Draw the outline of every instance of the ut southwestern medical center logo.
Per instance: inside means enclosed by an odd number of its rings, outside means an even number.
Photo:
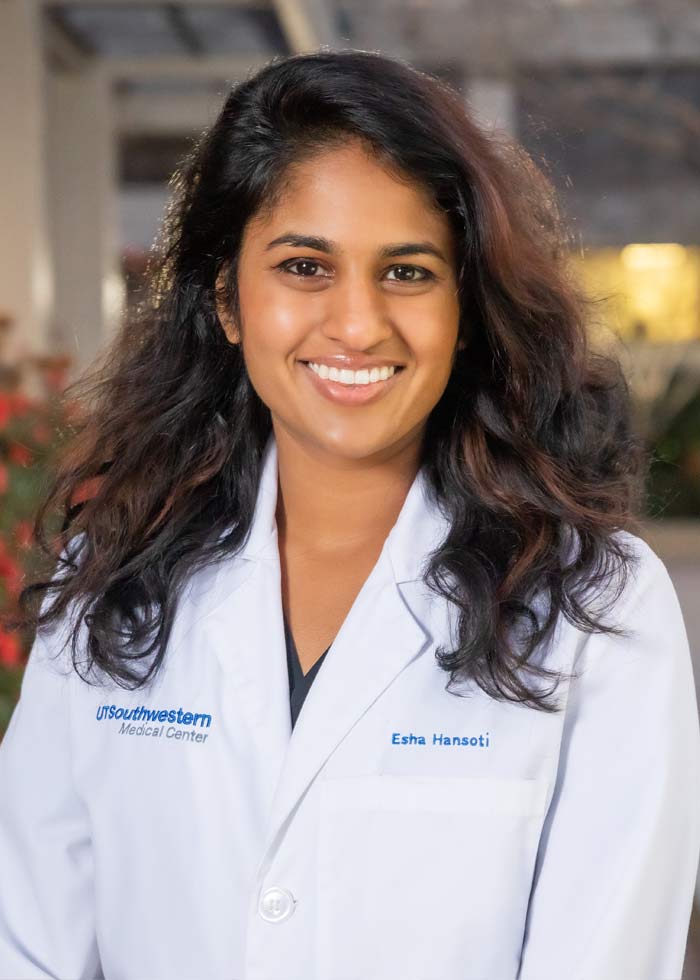
[[[202,743],[208,739],[209,733],[197,729],[211,728],[212,715],[205,713],[186,711],[181,707],[177,708],[153,709],[142,705],[131,708],[120,707],[116,705],[101,705],[96,712],[97,721],[114,721],[121,722],[118,731],[120,735]]]

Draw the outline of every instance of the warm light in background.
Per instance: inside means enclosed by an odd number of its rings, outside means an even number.
[[[657,343],[684,342],[700,338],[700,246],[686,247],[676,243],[642,244],[634,243],[619,249],[603,248],[572,256],[590,293],[596,297],[607,298],[604,307],[608,326],[625,339],[645,339]]]
[[[102,280],[102,303],[104,319],[108,332],[112,333],[118,329],[125,304],[126,290],[123,276],[120,270],[113,270],[104,276]]]
[[[627,269],[635,271],[648,271],[664,269],[676,269],[685,264],[687,256],[685,247],[671,242],[670,244],[631,244],[626,246],[621,250],[620,255],[623,264]]]

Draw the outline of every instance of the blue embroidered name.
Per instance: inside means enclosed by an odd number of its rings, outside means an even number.
[[[434,732],[432,735],[432,745],[453,745],[466,746],[489,747],[489,732],[476,736],[457,736]],[[391,742],[394,745],[427,745],[425,736],[412,733],[407,735],[396,732],[392,733]]]

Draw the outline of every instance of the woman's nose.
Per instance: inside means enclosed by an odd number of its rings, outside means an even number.
[[[368,348],[391,336],[393,332],[388,305],[379,285],[365,273],[345,276],[328,291],[329,301],[323,326],[324,335],[351,348]]]

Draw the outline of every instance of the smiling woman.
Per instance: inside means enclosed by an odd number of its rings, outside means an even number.
[[[338,492],[356,495],[357,485],[347,468],[350,461],[365,460],[361,469],[383,471],[390,483],[397,468],[414,474],[418,467],[422,430],[443,393],[453,366],[459,330],[458,271],[451,225],[421,187],[404,179],[359,140],[344,141],[291,168],[273,211],[265,211],[246,225],[236,266],[240,328],[223,299],[218,314],[231,343],[242,343],[247,372],[260,399],[271,409],[282,470],[299,457],[299,446],[305,446],[305,456],[297,485],[310,481],[323,460],[333,460]],[[305,538],[319,542],[330,522],[306,493],[308,502],[303,514],[295,515],[294,529],[302,519]],[[388,530],[397,515],[390,509],[382,517],[390,526],[373,528],[367,513],[381,514],[375,506],[356,511],[357,530],[364,529],[368,540]],[[357,536],[346,519],[332,524],[337,543]],[[343,411],[348,406],[363,406],[363,413]],[[324,482],[334,479],[325,464]],[[409,264],[409,257],[420,258],[422,265]],[[286,509],[297,504],[285,498]]]
[[[617,362],[588,348],[589,303],[572,277],[552,186],[517,144],[479,129],[458,92],[401,62],[363,51],[324,51],[274,61],[236,87],[177,175],[143,316],[126,324],[98,367],[71,388],[86,406],[86,421],[68,445],[35,526],[50,558],[55,551],[44,530],[57,508],[64,513],[58,576],[28,584],[21,596],[27,625],[38,625],[20,700],[0,752],[0,976],[238,980],[655,980],[680,977],[700,846],[700,734],[687,636],[675,591],[664,565],[636,533],[647,456],[631,425],[626,383]],[[96,492],[72,509],[78,488],[100,474]],[[165,735],[141,737],[156,714]]]
[[[21,597],[28,624],[57,622],[72,602],[89,614],[90,662],[127,686],[145,682],[159,671],[178,597],[195,569],[236,554],[250,530],[265,445],[273,432],[279,455],[280,493],[276,515],[281,544],[283,599],[299,649],[325,650],[376,558],[420,465],[451,530],[426,571],[434,589],[462,610],[457,643],[437,659],[454,680],[474,680],[493,696],[547,708],[548,698],[523,675],[551,676],[531,655],[552,633],[559,612],[587,630],[604,625],[584,600],[588,590],[620,574],[620,588],[633,558],[617,530],[635,526],[647,457],[630,426],[626,383],[615,360],[589,351],[586,332],[587,299],[570,276],[553,190],[517,143],[488,136],[472,122],[458,93],[401,63],[365,52],[340,52],[282,59],[237,86],[176,177],[150,293],[139,320],[126,324],[101,366],[74,384],[71,394],[85,403],[87,421],[70,444],[36,523],[49,555],[83,534],[80,563],[66,566],[60,584],[33,582]],[[103,472],[98,491],[77,513],[69,508],[79,486]],[[70,515],[56,544],[48,543],[44,526],[58,505]],[[544,588],[552,605],[544,620],[532,615],[531,600]],[[327,610],[322,586],[339,597],[326,623],[301,607]],[[328,565],[355,570],[341,589],[327,576]],[[292,578],[311,584],[294,608],[289,596]],[[517,625],[523,632],[523,650],[515,652],[507,633]],[[56,601],[37,615],[38,598],[51,590]],[[127,627],[117,639],[114,615]]]

